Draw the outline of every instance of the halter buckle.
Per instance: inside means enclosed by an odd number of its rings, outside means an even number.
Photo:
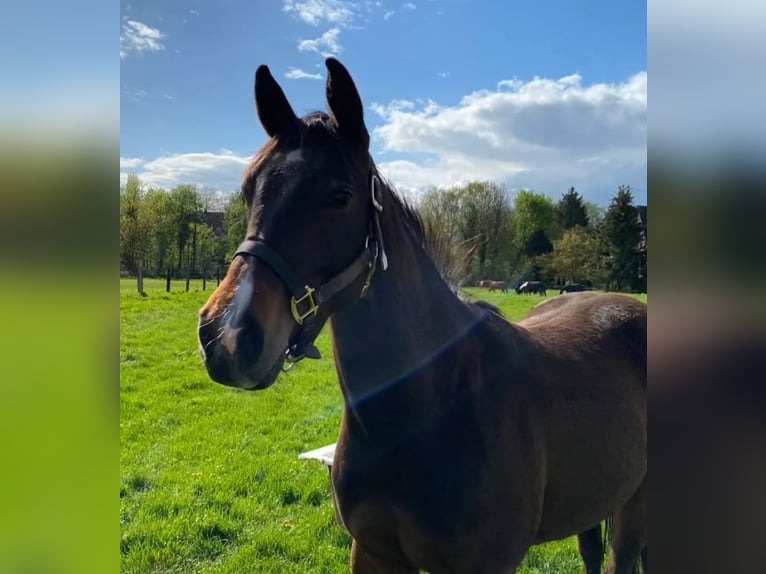
[[[305,294],[297,300],[294,296],[291,299],[291,310],[293,318],[299,325],[303,325],[305,319],[311,315],[316,316],[319,306],[315,302],[313,296],[315,289],[305,285]],[[309,307],[305,313],[301,314],[298,309],[298,305],[307,300]]]

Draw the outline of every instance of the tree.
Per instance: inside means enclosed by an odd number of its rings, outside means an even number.
[[[473,242],[477,245],[475,258],[471,268],[472,274],[483,277],[490,276],[500,278],[508,275],[508,241],[510,205],[505,187],[490,181],[470,182],[466,185],[445,190],[432,189],[426,192],[419,203],[419,213],[428,224],[456,243]]]
[[[581,195],[576,191],[574,187],[570,187],[568,191],[563,194],[557,206],[557,213],[558,223],[562,230],[566,230],[576,227],[574,226],[588,227],[588,215]]]
[[[583,203],[587,218],[589,228],[594,229],[598,228],[603,220],[605,211],[603,208],[591,202],[585,201]]]
[[[550,240],[544,231],[540,229],[533,232],[527,239],[522,248],[523,253],[530,259],[536,257],[549,253],[553,250],[553,246]]]
[[[522,190],[517,193],[514,202],[514,208],[512,220],[513,239],[516,245],[522,250],[533,234],[540,231],[544,232],[545,236],[551,239],[556,237],[556,207],[552,200],[546,196],[529,190]]]
[[[229,197],[224,210],[223,236],[224,246],[224,256],[227,261],[231,259],[239,245],[245,238],[247,228],[246,207],[244,200],[238,192]]]
[[[422,195],[418,205],[418,210],[422,218],[431,226],[438,229],[453,241],[459,242],[464,239],[464,228],[462,208],[463,189],[459,187],[454,187],[449,189],[441,190],[432,187]]]
[[[136,273],[138,292],[143,294],[143,268],[149,245],[147,229],[146,213],[143,207],[143,193],[140,180],[136,174],[129,174],[126,182],[120,191],[120,258],[129,270]]]
[[[225,194],[209,186],[204,186],[197,191],[200,202],[201,208],[204,213],[211,212],[221,212],[225,208],[226,200]]]
[[[178,260],[178,267],[179,271],[183,265],[184,254],[190,267],[194,262],[194,257],[189,257],[186,251],[189,240],[193,239],[196,225],[201,221],[202,206],[196,187],[189,185],[180,185],[173,188],[170,193],[170,199],[171,215],[174,229]]]
[[[155,275],[162,276],[173,260],[175,231],[172,216],[172,206],[170,197],[165,190],[158,188],[150,188],[144,195],[143,205],[146,216],[150,242],[147,264],[147,268],[152,269]]]
[[[551,264],[557,276],[567,282],[583,283],[581,282],[600,283],[603,278],[604,262],[601,245],[597,235],[580,226],[576,226],[565,231],[561,239],[554,242]]]
[[[507,275],[507,270],[503,264],[504,254],[508,232],[508,219],[510,211],[510,204],[505,188],[491,181],[470,182],[463,190],[463,202],[464,218],[463,241],[473,238],[478,238],[477,265],[475,271],[478,276],[485,276],[503,278]]]
[[[632,189],[628,186],[620,186],[605,214],[604,220],[601,226],[601,232],[609,258],[610,280],[618,290],[629,289],[637,289],[640,284],[639,276],[640,264],[639,250],[640,230],[637,219],[637,210],[633,203]]]
[[[209,225],[201,224],[198,229],[197,240],[198,246],[199,264],[203,279],[203,289],[204,289],[209,270],[221,257],[221,243],[215,235],[214,231]]]

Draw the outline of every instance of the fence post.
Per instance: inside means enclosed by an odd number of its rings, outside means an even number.
[[[166,291],[169,292],[171,291],[171,272],[170,268],[167,269],[166,282]]]

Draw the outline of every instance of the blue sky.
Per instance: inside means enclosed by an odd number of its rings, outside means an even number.
[[[446,186],[474,179],[495,179],[514,189],[527,186],[557,198],[572,184],[589,200],[606,205],[619,184],[632,185],[638,203],[646,202],[646,3],[634,1],[528,1],[424,0],[411,2],[318,0],[147,2],[135,0],[121,4],[121,173],[136,172],[147,185],[170,187],[178,183],[196,183],[227,191],[236,190],[244,164],[266,140],[253,109],[253,74],[258,65],[267,63],[298,113],[324,108],[324,56],[334,54],[348,67],[362,95],[375,160],[394,183],[407,194],[431,185]]]

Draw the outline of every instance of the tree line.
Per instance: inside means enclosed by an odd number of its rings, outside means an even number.
[[[485,180],[443,190],[429,189],[418,200],[417,207],[423,219],[443,232],[456,243],[476,245],[470,265],[469,284],[484,279],[503,280],[513,284],[523,280],[542,280],[551,285],[575,282],[617,291],[646,291],[646,232],[629,186],[620,186],[606,209],[588,202],[572,187],[557,201],[531,190],[520,190],[512,196],[503,185]],[[137,175],[131,174],[120,188],[120,272],[139,278],[139,292],[142,277],[212,277],[225,268],[245,234],[245,206],[239,194],[222,197],[212,190],[189,185],[179,185],[169,190],[144,187]]]
[[[512,198],[503,185],[485,180],[443,190],[431,189],[419,200],[419,211],[424,218],[458,242],[476,238],[478,245],[470,268],[472,280],[505,280],[512,284],[525,280],[540,280],[552,285],[583,283],[593,287],[619,291],[646,292],[646,226],[642,224],[630,185],[620,186],[606,209],[584,200],[578,191],[571,187],[556,201],[545,195],[531,190],[519,190]]]

